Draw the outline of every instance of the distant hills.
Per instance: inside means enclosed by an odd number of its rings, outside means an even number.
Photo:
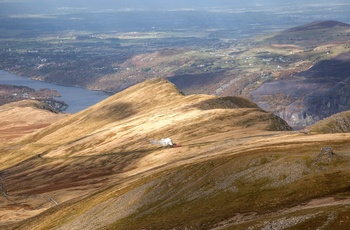
[[[206,93],[227,96],[237,96],[242,95],[248,97],[266,110],[272,112],[281,117],[294,127],[311,125],[317,121],[336,113],[350,109],[349,97],[349,81],[348,77],[350,58],[350,24],[334,21],[318,21],[286,30],[276,34],[259,37],[249,40],[244,43],[216,50],[205,51],[173,50],[140,55],[133,58],[121,65],[121,69],[128,67],[128,72],[103,77],[94,87],[104,89],[103,82],[110,87],[114,85],[115,90],[119,87],[124,88],[139,81],[143,78],[147,78],[155,75],[166,76],[186,94],[197,93]],[[123,78],[123,83],[117,79],[117,75]],[[141,73],[147,67],[149,71]]]
[[[288,30],[272,38],[272,42],[285,42],[289,37],[289,43],[295,45],[303,50],[297,54],[286,56],[293,56],[301,64],[302,60],[309,59],[307,68],[295,68],[288,71],[290,72],[281,71],[281,76],[273,81],[263,84],[257,89],[250,92],[252,99],[264,108],[277,114],[286,120],[292,125],[310,125],[319,120],[339,112],[349,110],[350,87],[348,74],[350,61],[349,40],[349,33],[350,25],[334,21],[320,21],[309,24]],[[269,97],[269,95],[277,95],[273,97]]]
[[[161,40],[162,47],[155,50],[142,49],[135,53],[131,53],[124,48],[122,42],[116,49],[120,49],[120,53],[110,50],[110,40],[103,38],[89,37],[89,47],[98,42],[99,47],[108,50],[106,58],[99,57],[98,48],[92,50],[97,55],[81,54],[84,61],[84,65],[76,66],[75,54],[68,55],[67,60],[60,58],[65,63],[54,62],[40,63],[40,68],[30,68],[26,65],[17,64],[13,72],[21,75],[32,76],[38,79],[66,85],[77,85],[88,88],[114,92],[119,92],[135,84],[154,77],[166,77],[187,95],[202,93],[223,96],[241,96],[246,97],[259,105],[263,109],[281,117],[291,126],[297,128],[311,125],[318,121],[337,113],[350,109],[349,96],[349,80],[348,76],[350,59],[350,24],[329,20],[327,21],[317,21],[285,30],[280,32],[237,41],[216,40],[215,46],[209,47],[210,42],[201,48],[200,43],[205,40],[185,40],[193,43],[198,48],[181,47],[181,40],[171,39]],[[157,44],[158,40],[149,40],[146,33],[147,39],[141,39],[137,45],[141,47],[148,47],[151,41]],[[58,42],[54,42],[54,47],[50,44],[42,50],[54,49],[46,54],[55,54]],[[78,42],[72,38],[66,39],[64,45],[70,46]],[[167,48],[162,42],[166,42],[171,48]],[[92,70],[84,68],[91,65]],[[57,54],[49,57],[57,58]],[[69,48],[64,52],[71,52]],[[34,63],[38,59],[31,59]],[[171,46],[175,42],[177,46]]]
[[[327,20],[329,21],[318,21],[312,22],[308,24],[295,27],[288,29],[284,32],[301,32],[307,30],[314,30],[325,29],[327,30],[334,27],[341,27],[350,28],[350,24],[345,23],[337,21],[331,20]]]

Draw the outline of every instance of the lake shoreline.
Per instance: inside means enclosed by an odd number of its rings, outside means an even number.
[[[21,86],[4,84],[0,84],[0,106],[10,103],[25,100],[34,100],[45,103],[49,106],[55,111],[59,112],[63,112],[69,107],[64,101],[58,100],[61,96],[56,90],[46,89],[41,89],[37,90],[30,88],[26,86]]]
[[[97,90],[92,90],[80,87],[59,85],[47,82],[36,80],[31,79],[27,77],[19,76],[13,73],[9,72],[5,70],[0,70],[0,84],[4,85],[17,86],[24,86],[36,90],[48,89],[57,91],[61,96],[53,96],[52,99],[66,103],[69,106],[62,112],[69,113],[75,113],[85,109],[105,99],[114,93]]]

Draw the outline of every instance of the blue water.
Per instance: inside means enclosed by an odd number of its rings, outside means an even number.
[[[28,78],[19,76],[0,70],[0,84],[4,84],[22,86],[26,86],[32,88],[36,90],[46,88],[58,91],[61,96],[54,99],[63,101],[68,104],[68,108],[63,112],[71,113],[75,113],[85,109],[105,99],[111,95],[101,91],[95,91],[82,88],[74,87],[70,87],[62,86],[40,81],[32,80]]]

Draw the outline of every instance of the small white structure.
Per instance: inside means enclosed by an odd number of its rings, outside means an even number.
[[[162,138],[159,142],[163,147],[172,146],[173,146],[173,143],[171,139],[169,138]]]
[[[173,147],[174,144],[170,138],[163,138],[159,141],[155,140],[150,140],[150,143],[155,144],[159,144],[163,146],[164,147],[169,147],[167,146],[172,147]]]

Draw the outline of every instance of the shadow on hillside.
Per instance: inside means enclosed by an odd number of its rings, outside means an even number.
[[[247,99],[240,97],[232,97],[228,96],[230,97],[223,97],[215,98],[203,101],[193,105],[193,107],[203,110],[220,109],[226,109],[247,108],[258,108],[256,104],[252,102]]]
[[[93,119],[106,119],[112,121],[122,120],[134,115],[136,112],[133,107],[132,104],[133,103],[117,102],[119,103],[115,103],[106,105],[99,109],[100,110],[93,115]]]
[[[318,121],[337,113],[350,110],[350,78],[349,74],[350,68],[350,51],[330,60],[324,60],[319,62],[309,69],[299,73],[289,79],[283,79],[272,82],[265,83],[261,87],[250,93],[252,100],[257,102],[263,109],[273,112],[284,119],[292,126],[306,126],[311,125]]]
[[[37,196],[43,193],[52,192],[61,189],[67,189],[82,186],[93,186],[97,178],[100,181],[105,181],[108,177],[117,173],[121,173],[128,170],[127,167],[131,165],[135,161],[145,156],[155,149],[142,149],[126,152],[109,152],[98,155],[80,156],[74,156],[51,158],[46,158],[44,154],[39,154],[1,171],[0,175],[3,179],[5,184],[9,191],[10,199],[14,202],[22,196],[30,197]]]
[[[342,54],[341,54],[336,57],[329,60],[324,60],[320,61],[314,65],[314,66],[307,70],[299,73],[298,76],[302,76],[306,77],[310,79],[311,78],[319,79],[321,81],[328,81],[326,80],[335,81],[340,81],[344,80],[349,77],[350,65],[350,52]]]
[[[192,74],[180,75],[176,75],[168,78],[168,80],[174,84],[182,91],[186,94],[197,93],[201,92],[202,93],[210,93],[210,91],[204,89],[209,87],[207,86],[213,85],[218,82],[225,78],[224,71],[219,71],[221,72],[211,73]]]

